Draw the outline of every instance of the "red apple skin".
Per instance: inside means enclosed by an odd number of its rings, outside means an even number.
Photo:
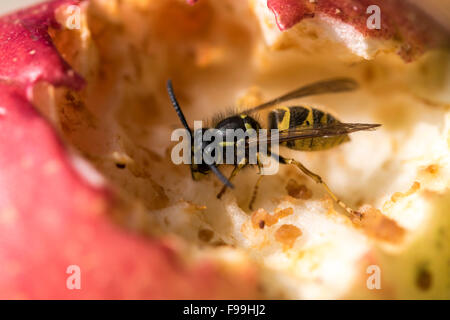
[[[82,88],[84,82],[82,78],[70,68],[70,67],[62,58],[55,48],[47,31],[49,26],[57,28],[59,27],[54,18],[54,9],[63,4],[79,4],[81,1],[73,0],[58,0],[37,6],[0,18],[0,53],[0,79],[22,84],[28,87],[34,85],[36,82],[43,81],[59,86],[63,85],[78,89]]]
[[[57,27],[53,11],[60,5],[79,1],[57,1],[37,6],[0,19],[0,120],[0,299],[198,299],[257,298],[258,276],[252,267],[244,267],[238,271],[227,271],[214,262],[204,260],[189,266],[182,262],[180,250],[159,239],[152,239],[135,234],[114,223],[111,216],[117,202],[113,192],[104,184],[90,182],[74,168],[73,159],[53,128],[36,110],[30,101],[30,90],[37,82],[45,81],[56,86],[65,86],[75,89],[81,88],[84,82],[61,57],[52,43],[47,31],[48,26]],[[81,289],[68,289],[66,284],[69,276],[66,272],[70,265],[79,266],[81,271]]]
[[[367,37],[386,39],[396,39],[402,42],[398,54],[406,61],[411,61],[423,54],[426,49],[448,44],[450,36],[442,27],[438,25],[430,18],[407,1],[403,0],[319,0],[312,1],[307,0],[267,0],[267,6],[274,13],[279,29],[285,31],[306,18],[311,18],[318,14],[324,14],[344,23],[351,25],[362,34]],[[368,29],[367,21],[372,12],[367,14],[367,8],[372,5],[377,5],[380,9],[381,24],[380,29]]]

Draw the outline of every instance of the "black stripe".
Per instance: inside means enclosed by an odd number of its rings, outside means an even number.
[[[314,109],[312,110],[313,114],[314,127],[317,127],[321,125],[321,120],[325,113],[317,109]]]
[[[327,124],[329,124],[333,123],[337,121],[336,118],[335,118],[330,114],[328,114],[327,117]]]
[[[294,128],[303,124],[303,122],[307,119],[309,112],[309,110],[303,107],[299,106],[295,106],[293,107],[289,107],[290,113],[290,122],[289,126],[290,128]]]
[[[269,129],[278,129],[278,126],[280,122],[283,118],[285,113],[286,113],[286,110],[281,109],[277,109],[269,113],[268,118]]]

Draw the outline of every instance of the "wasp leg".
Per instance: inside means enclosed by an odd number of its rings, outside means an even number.
[[[291,164],[295,165],[305,174],[311,178],[317,183],[322,185],[327,192],[338,205],[345,209],[348,214],[352,217],[361,217],[361,214],[356,211],[352,209],[343,202],[332,192],[328,186],[322,179],[320,176],[314,173],[307,169],[304,165],[297,161],[293,159],[288,159],[281,156],[279,156],[279,162],[283,164]]]
[[[253,205],[256,199],[259,187],[259,185],[261,181],[263,176],[262,173],[262,166],[260,161],[259,154],[257,154],[257,160],[258,170],[259,176],[257,181],[254,187],[252,197],[249,203],[249,209],[251,210],[253,209]]]
[[[244,164],[240,164],[236,166],[235,166],[233,170],[228,179],[230,182],[234,176],[244,167]],[[217,198],[220,199],[222,199],[221,198],[225,192],[227,188],[226,184],[225,186],[224,184],[221,190],[217,195]]]

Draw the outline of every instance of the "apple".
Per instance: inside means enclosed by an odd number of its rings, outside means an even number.
[[[342,72],[331,69],[332,62],[316,61],[304,43],[312,44],[318,55],[334,58],[333,50],[361,64],[353,74],[365,83],[365,91],[355,98],[336,98],[365,119],[391,119],[366,100],[382,103],[379,88],[415,86],[421,65],[436,70],[436,62],[447,58],[431,56],[431,63],[420,61],[422,54],[448,41],[448,33],[415,8],[400,1],[313,1],[305,0],[231,1],[154,1],[54,0],[0,18],[0,215],[0,299],[220,299],[372,297],[401,298],[416,294],[406,275],[415,277],[417,254],[429,255],[417,280],[420,292],[440,280],[449,279],[442,262],[449,256],[428,248],[441,240],[440,230],[448,230],[444,213],[448,209],[447,174],[442,146],[446,140],[432,129],[427,130],[433,163],[421,171],[421,187],[399,195],[393,192],[415,180],[419,165],[409,168],[415,175],[402,176],[386,190],[379,180],[368,197],[363,183],[352,189],[350,180],[339,176],[331,180],[352,202],[386,203],[384,212],[367,207],[369,220],[355,223],[338,214],[330,201],[321,197],[317,188],[302,180],[297,193],[309,195],[303,199],[286,196],[282,178],[270,177],[257,211],[253,213],[243,210],[251,179],[249,174],[236,194],[228,193],[222,202],[215,198],[216,181],[192,182],[187,168],[175,167],[168,157],[170,130],[180,125],[167,103],[164,82],[170,76],[190,119],[215,112],[212,102],[225,105],[231,97],[243,106],[256,103],[281,87],[298,85],[293,70],[301,65],[303,78]],[[362,162],[337,154],[333,172],[384,172],[384,176],[393,175],[389,168],[402,161],[401,154],[391,156],[382,150],[372,157],[367,142],[355,139]],[[429,89],[397,98],[386,95],[394,107],[402,101],[415,101],[417,112],[435,121],[446,117],[438,92]],[[389,288],[380,295],[366,292],[366,266],[380,264],[387,276],[383,286]],[[381,30],[366,30],[367,14],[364,9],[369,3],[381,7]],[[72,30],[64,24],[74,11],[67,10],[72,4],[80,8],[81,30]],[[391,123],[391,130],[368,142],[398,139],[395,124]],[[251,224],[258,212],[271,221],[262,231]],[[445,297],[445,289],[435,288],[423,297]],[[393,51],[411,63],[409,67],[391,57]],[[363,62],[384,54],[390,57],[364,66]],[[408,133],[422,128],[417,121],[410,120]],[[405,84],[395,77],[400,72],[410,76]],[[268,86],[269,80],[274,90],[263,94],[258,87]],[[423,220],[410,218],[413,211],[421,212]],[[281,177],[295,176],[286,168]],[[436,105],[436,109],[424,111],[426,104]],[[298,58],[305,53],[312,65]],[[388,170],[374,162],[385,160]],[[385,241],[395,249],[384,250]],[[419,222],[434,218],[434,224]],[[364,100],[364,108],[353,107]],[[417,250],[420,242],[428,245]]]

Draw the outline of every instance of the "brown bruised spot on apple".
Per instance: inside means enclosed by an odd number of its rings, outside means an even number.
[[[301,236],[302,234],[301,230],[297,227],[293,225],[289,224],[284,224],[278,228],[275,234],[275,239],[282,244],[285,250],[288,249],[292,248],[297,238]]]
[[[67,14],[64,1],[55,3],[59,27],[50,18],[50,42],[46,43],[45,28],[39,29],[53,67],[52,73],[38,48],[33,49],[33,69],[27,66],[14,71],[5,67],[13,79],[17,75],[17,87],[2,83],[4,113],[0,120],[0,154],[8,154],[0,181],[14,181],[14,188],[2,186],[0,202],[4,215],[0,244],[11,256],[0,256],[9,266],[7,276],[0,279],[7,295],[31,297],[162,298],[316,298],[367,297],[365,279],[357,286],[364,259],[387,241],[394,249],[375,261],[386,274],[391,289],[378,293],[377,297],[402,298],[409,279],[389,276],[390,268],[411,269],[410,259],[403,260],[402,252],[411,252],[446,222],[435,213],[437,194],[445,194],[448,186],[448,121],[448,112],[445,108],[433,107],[416,98],[410,89],[413,79],[425,77],[432,100],[442,100],[448,90],[442,65],[448,57],[445,52],[432,52],[409,66],[388,54],[373,61],[362,61],[360,52],[353,54],[358,63],[350,65],[337,57],[334,45],[322,57],[291,44],[310,18],[282,33],[292,42],[268,48],[266,41],[274,30],[261,27],[260,21],[271,22],[274,16],[264,3],[263,11],[242,1],[200,1],[191,7],[182,1],[108,1],[92,0],[81,3],[82,30],[61,29]],[[256,170],[246,169],[235,178],[236,190],[228,190],[222,200],[215,199],[221,184],[212,176],[193,182],[188,166],[175,166],[171,160],[171,134],[180,124],[169,102],[165,88],[166,79],[172,78],[177,95],[190,124],[195,120],[207,120],[230,106],[248,107],[312,81],[342,75],[357,79],[362,89],[351,93],[311,97],[291,104],[311,105],[337,115],[343,121],[384,123],[396,120],[399,110],[414,110],[398,126],[354,135],[350,143],[326,152],[304,153],[282,150],[322,176],[338,196],[356,208],[361,204],[371,204],[366,218],[358,228],[337,209],[321,188],[292,168],[282,166],[277,175],[264,177],[255,205],[259,210],[253,213],[246,211],[257,176]],[[66,278],[64,265],[78,262],[87,278],[82,292],[77,293],[57,285]],[[399,190],[407,190],[416,179],[420,181],[422,191],[402,198],[381,212],[376,209]],[[70,150],[74,150],[102,174],[105,183],[95,186],[86,177],[98,181],[83,161],[75,169]],[[438,166],[442,183],[436,185],[434,175],[422,179],[423,169],[432,164]],[[421,251],[416,258],[437,261],[446,255],[437,250]],[[432,266],[433,283],[444,283],[448,277],[439,264]],[[315,28],[312,43],[331,44],[323,28]],[[78,75],[74,70],[83,76],[85,85],[81,91],[77,81],[72,87],[65,74]],[[17,279],[28,272],[34,275],[25,289],[18,287]],[[25,224],[26,233],[17,233],[10,223]],[[53,279],[52,286],[40,287],[37,279]],[[329,12],[328,16],[346,13],[345,7]],[[333,23],[327,25],[332,31],[344,25]],[[440,297],[438,293],[427,289],[428,297]],[[363,43],[347,37],[350,46]],[[359,39],[366,42],[370,37],[359,32]],[[34,270],[49,270],[36,278]],[[36,84],[33,79],[47,80],[47,84]],[[25,31],[18,39],[29,40]],[[24,254],[14,257],[13,248]],[[42,114],[34,111],[31,100]],[[33,240],[43,235],[42,243]],[[35,156],[43,158],[37,164]],[[55,261],[50,267],[45,261]]]
[[[356,225],[364,230],[368,235],[380,240],[386,241],[392,243],[398,243],[402,241],[406,230],[398,225],[395,220],[390,219],[384,215],[380,210],[368,206],[361,209],[361,218],[356,218],[353,220]]]
[[[293,210],[292,208],[288,208],[282,209],[277,208],[273,214],[268,214],[263,208],[259,209],[253,213],[251,218],[252,222],[254,228],[257,228],[264,229],[265,226],[269,227],[275,224],[281,219],[285,217],[293,214]]]
[[[287,184],[286,186],[286,190],[289,196],[290,196],[297,199],[302,199],[306,200],[311,198],[312,194],[311,190],[308,189],[305,185],[301,184],[299,184],[296,180],[292,179],[290,179]]]

